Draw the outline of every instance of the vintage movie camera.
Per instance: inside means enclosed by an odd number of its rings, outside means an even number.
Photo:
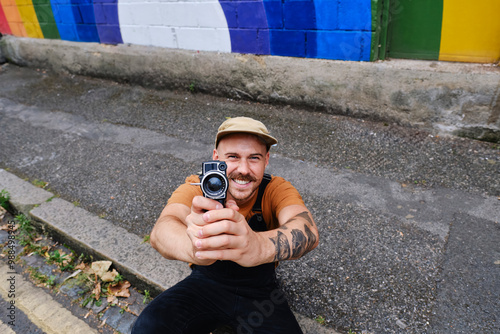
[[[216,200],[224,205],[226,199],[229,181],[226,174],[227,165],[224,161],[213,160],[213,161],[202,162],[202,173],[200,176],[200,182],[199,184],[203,193],[205,197]]]

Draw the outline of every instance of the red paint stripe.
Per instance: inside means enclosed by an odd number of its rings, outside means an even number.
[[[3,34],[12,34],[12,32],[9,25],[3,9],[0,3],[0,33]]]

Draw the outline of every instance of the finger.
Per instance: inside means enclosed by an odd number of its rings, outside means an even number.
[[[195,253],[195,255],[198,259],[203,260],[231,260],[236,257],[235,252],[236,251],[230,250],[200,250]]]
[[[220,250],[237,248],[240,243],[237,236],[230,235],[226,234],[221,234],[223,235],[218,235],[207,238],[201,239],[196,240],[195,245],[197,249],[205,251],[212,250]]]
[[[203,226],[207,224],[204,219],[202,214],[198,214],[193,212],[187,216],[186,219],[186,224],[189,230],[194,231],[196,235],[198,230],[201,226]]]
[[[196,196],[193,198],[191,210],[196,213],[201,214],[207,211],[214,210],[222,209],[224,207],[220,203],[212,199],[206,198],[202,196]]]
[[[198,232],[197,237],[201,238],[205,238],[223,234],[236,235],[241,235],[245,233],[245,229],[239,224],[233,221],[227,220],[215,222],[206,225],[199,229]]]
[[[203,214],[203,218],[205,222],[210,223],[223,220],[240,221],[242,218],[244,221],[244,217],[236,211],[231,209],[221,209],[208,211]]]
[[[225,204],[226,208],[228,208],[232,209],[236,211],[239,211],[239,207],[234,200],[227,200]]]
[[[220,234],[206,238],[199,238],[196,242],[196,247],[201,250],[211,250],[234,249],[238,249],[242,250],[248,248],[251,240],[251,235],[238,235],[224,234]]]

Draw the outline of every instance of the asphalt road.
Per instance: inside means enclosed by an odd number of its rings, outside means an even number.
[[[200,170],[202,160],[211,158],[215,130],[226,117],[249,116],[262,120],[280,142],[272,150],[269,172],[283,176],[296,185],[314,215],[320,231],[320,246],[301,260],[281,263],[278,275],[295,310],[313,318],[320,316],[338,330],[374,333],[469,333],[500,332],[500,149],[499,145],[458,138],[436,137],[417,129],[404,128],[397,125],[325,114],[285,106],[274,106],[190,93],[188,87],[183,91],[157,91],[104,80],[72,76],[57,76],[40,69],[21,68],[7,64],[0,67],[0,167],[49,189],[60,196],[140,236],[148,234],[170,194],[185,177]]]

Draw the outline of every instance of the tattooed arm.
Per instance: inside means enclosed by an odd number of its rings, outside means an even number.
[[[316,247],[319,242],[319,237],[317,228],[312,216],[305,206],[299,205],[292,205],[282,209],[278,218],[281,226],[278,229],[270,231],[274,234],[269,239],[273,246],[274,256],[273,261],[280,261],[300,258]]]

